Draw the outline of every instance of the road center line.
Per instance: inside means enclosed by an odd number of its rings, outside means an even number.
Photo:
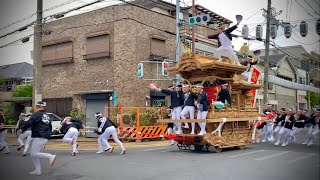
[[[244,156],[257,153],[265,151],[263,150],[256,150],[258,151],[253,151],[249,152],[236,155],[230,156],[228,157],[232,158]]]
[[[165,148],[161,148],[147,149],[141,151],[144,151],[145,152],[159,150],[168,149],[168,147],[163,147]]]
[[[271,155],[258,158],[257,158],[253,160],[258,160],[258,161],[270,159],[275,157],[283,155],[289,153],[289,151],[285,151],[275,154]]]
[[[309,158],[313,156],[315,156],[315,154],[306,154],[308,155],[301,156],[288,162],[290,164],[297,162],[297,161]]]

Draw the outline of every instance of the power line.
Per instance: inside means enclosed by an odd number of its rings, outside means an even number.
[[[314,0],[319,7],[320,5],[318,2],[319,1]]]
[[[96,0],[96,1],[80,6],[63,12],[54,14],[46,17],[42,19],[44,19],[44,20],[52,18],[58,18],[62,17],[66,14],[79,9],[92,5],[96,3],[102,2],[104,0]],[[35,24],[36,21],[34,21],[26,25],[15,30],[0,36],[0,39],[7,36],[11,35],[15,33],[20,32],[25,30],[29,27]],[[77,0],[73,0],[71,1],[75,1]]]
[[[4,26],[0,28],[0,31],[16,24],[32,18],[32,17],[37,14],[35,13],[32,14],[26,17],[11,23]],[[80,1],[78,0],[70,0],[66,2],[60,4],[44,10],[45,11],[50,11],[59,7],[61,7],[65,5],[69,4],[76,1]]]
[[[37,14],[35,13],[33,14],[31,14],[31,15],[16,21],[6,25],[0,28],[0,31],[9,27],[16,24],[24,21],[30,19],[35,15]]]
[[[0,47],[1,48],[3,48],[11,45],[21,41],[26,38],[29,38],[35,34],[31,34],[29,35],[14,41],[1,46]]]
[[[306,11],[304,12],[307,12],[307,14],[316,19],[315,17],[306,10],[306,8],[305,8],[296,0],[294,1],[299,4],[301,8],[302,8]]]
[[[309,7],[313,9],[316,14],[320,15],[306,0],[305,1]]]
[[[274,47],[280,51],[287,55],[296,61],[307,66],[310,64],[307,64],[301,61],[299,57],[295,57],[297,56],[290,54],[292,53],[286,52],[287,51],[281,49],[281,47],[279,47],[274,44],[270,42],[270,45]],[[254,38],[248,39],[249,40],[256,40],[261,42],[265,42],[265,39],[259,40],[255,39],[255,37],[250,35],[249,36]],[[239,37],[241,37],[240,35]]]

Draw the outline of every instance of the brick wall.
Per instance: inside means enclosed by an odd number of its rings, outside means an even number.
[[[43,29],[52,31],[51,35],[43,37],[43,43],[52,42],[66,39],[73,41],[73,51],[74,63],[60,64],[44,66],[43,71],[43,94],[44,98],[52,98],[71,97],[70,91],[105,90],[117,90],[118,104],[126,106],[140,106],[144,105],[146,95],[150,95],[147,86],[150,82],[137,79],[137,64],[143,60],[149,60],[150,52],[150,40],[153,35],[160,36],[166,38],[166,51],[170,59],[174,59],[175,47],[175,36],[170,35],[152,27],[175,32],[175,20],[169,17],[145,10],[137,7],[123,5],[121,6],[113,6],[83,14],[55,21],[45,25]],[[111,57],[92,60],[84,60],[82,56],[86,53],[86,35],[102,31],[106,32],[110,34],[110,47]],[[150,75],[152,70],[156,69],[156,65],[145,65],[144,72],[146,75]],[[162,87],[167,86],[172,81],[158,81],[157,84]],[[86,105],[77,97],[73,97],[74,101]]]

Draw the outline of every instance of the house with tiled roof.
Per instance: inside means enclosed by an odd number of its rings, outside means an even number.
[[[33,70],[33,66],[30,64],[26,62],[21,62],[23,63],[19,63],[4,65],[0,66],[0,77],[2,77],[5,81],[5,83],[4,84],[0,86],[0,90],[2,93],[5,92],[9,92],[19,85],[32,83],[33,75],[32,77]]]

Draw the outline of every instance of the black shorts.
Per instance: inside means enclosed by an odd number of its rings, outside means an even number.
[[[174,123],[168,123],[168,128],[172,128],[173,130]]]

